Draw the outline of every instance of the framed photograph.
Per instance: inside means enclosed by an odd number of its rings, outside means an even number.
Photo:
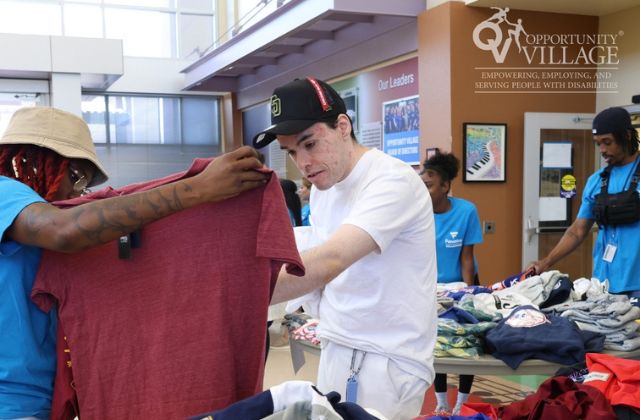
[[[463,123],[463,163],[464,171],[463,182],[506,182],[506,135],[507,125],[502,123]]]
[[[415,95],[396,99],[382,103],[383,126],[382,139],[383,152],[395,157],[411,165],[419,165],[420,146],[419,133],[419,95]]]
[[[440,152],[439,148],[435,147],[437,148],[426,148],[426,158],[427,160],[436,155],[440,153]]]

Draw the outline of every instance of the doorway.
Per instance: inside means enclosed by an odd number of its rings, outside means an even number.
[[[575,219],[580,206],[582,193],[587,179],[601,164],[592,139],[591,124],[594,114],[542,113],[525,113],[524,161],[523,188],[523,232],[522,261],[525,266],[530,262],[546,256],[558,242],[566,230]],[[592,252],[594,233],[591,234],[576,250],[550,268],[569,275],[572,280],[582,277],[590,278],[592,273]]]

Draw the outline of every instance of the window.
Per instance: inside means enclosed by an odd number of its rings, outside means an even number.
[[[184,9],[203,11],[210,12],[214,9],[214,0],[178,0],[178,7]]]
[[[239,0],[237,4],[238,17],[238,21],[236,25],[236,32],[239,32],[255,24],[277,10],[277,8],[286,3],[288,1],[282,0]]]
[[[163,8],[174,7],[174,0],[105,0],[104,3],[107,4],[114,5],[135,6],[139,6],[155,8]]]
[[[43,35],[62,35],[62,28],[61,9],[59,4],[55,3],[26,2],[22,1],[0,1],[0,24],[1,32],[8,33]]]
[[[82,95],[82,114],[90,129],[95,143],[121,144],[192,145],[220,145],[220,131],[218,98],[205,96],[187,97],[92,95]]]
[[[215,0],[23,0],[0,0],[0,32],[9,33],[119,39],[123,40],[124,54],[128,56],[163,58],[185,58],[194,60],[214,43],[215,25]]]
[[[36,93],[28,93],[16,92],[14,93],[0,93],[0,133],[4,133],[9,122],[14,112],[23,107],[38,106],[42,106],[47,105],[43,95]]]
[[[107,126],[106,111],[106,97],[104,96],[83,95],[81,101],[82,116],[89,127],[92,137],[95,143],[108,143],[106,130]]]
[[[190,97],[182,99],[183,131],[183,140],[184,144],[197,145],[202,145],[211,144],[211,138],[220,139],[219,119],[210,118],[213,115],[219,115],[218,104],[218,99],[207,97]]]
[[[192,59],[198,59],[204,52],[207,48],[213,44],[214,40],[213,28],[210,17],[205,15],[185,14],[179,15],[179,24],[180,32],[179,37],[180,41],[179,54],[179,58]]]
[[[175,56],[175,27],[174,14],[155,11],[109,8],[105,8],[106,38],[123,39],[123,53],[128,56],[149,57],[170,58]]]
[[[104,33],[103,28],[102,10],[99,6],[76,4],[68,4],[64,6],[64,35],[71,36],[97,38],[102,38]]]

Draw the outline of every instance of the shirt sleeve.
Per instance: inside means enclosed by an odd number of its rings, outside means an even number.
[[[0,211],[0,238],[4,238],[0,244],[0,255],[9,255],[14,252],[19,248],[19,244],[13,241],[8,241],[4,236],[6,232],[23,209],[29,205],[38,202],[45,202],[45,200],[25,184],[9,178],[0,176],[0,200],[2,211]]]
[[[590,176],[587,181],[582,197],[581,205],[576,218],[583,219],[594,219],[593,212],[595,201],[595,196],[599,193],[600,189],[600,172],[602,171],[598,171]]]

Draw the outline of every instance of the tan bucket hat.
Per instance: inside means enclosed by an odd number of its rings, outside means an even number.
[[[50,149],[67,158],[88,160],[94,164],[97,170],[89,186],[94,186],[103,183],[108,179],[108,175],[98,159],[89,128],[83,119],[74,114],[51,107],[26,107],[18,110],[14,113],[1,139],[0,144],[32,144]]]

